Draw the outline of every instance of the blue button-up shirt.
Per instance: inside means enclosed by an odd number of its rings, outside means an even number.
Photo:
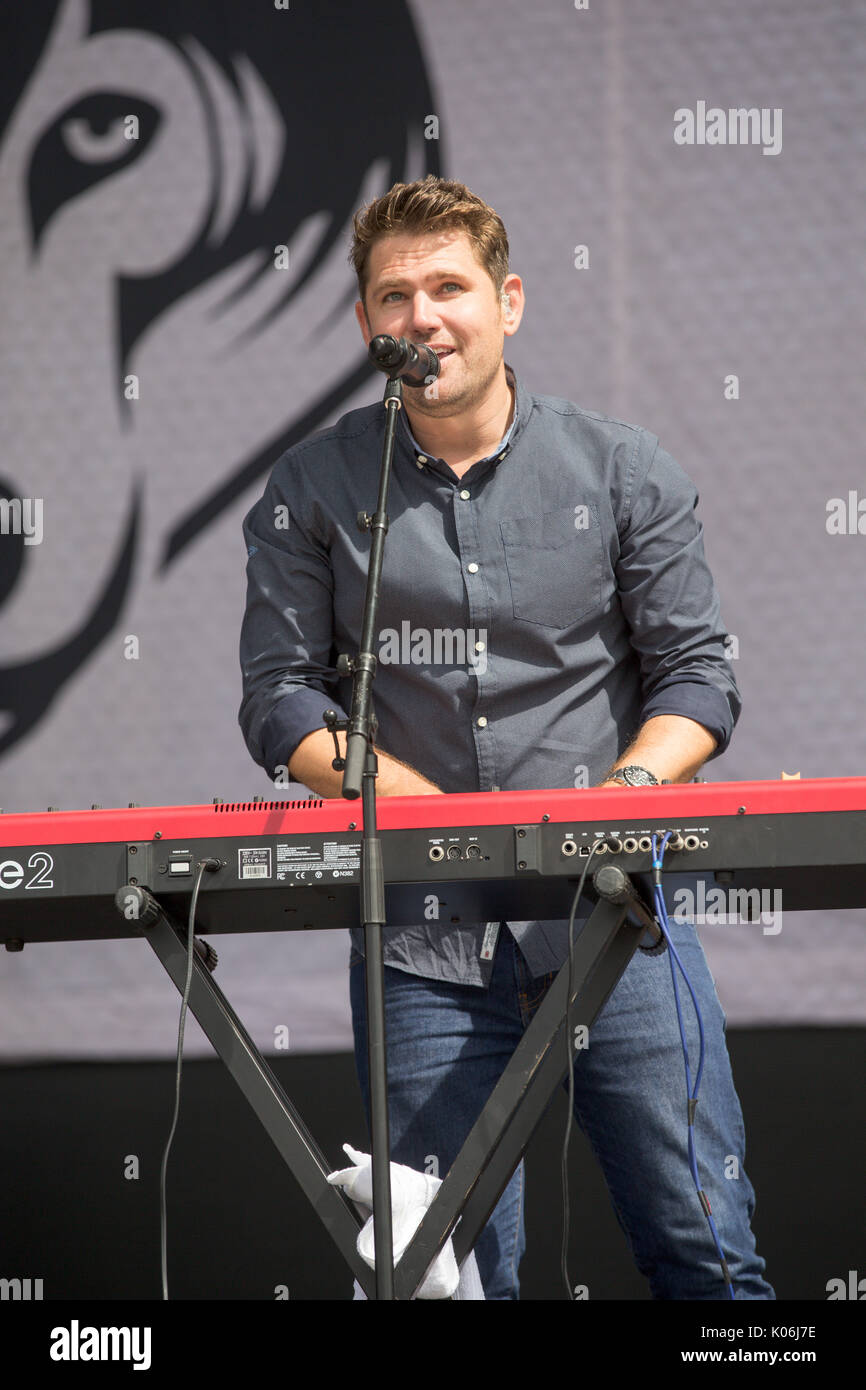
[[[574,787],[598,783],[648,717],[682,715],[705,726],[725,749],[741,705],[726,648],[718,597],[705,559],[695,486],[650,433],[556,398],[531,395],[507,368],[516,399],[513,424],[498,449],[457,478],[445,462],[422,453],[401,411],[396,437],[377,628],[379,661],[373,690],[378,747],[420,772],[446,792]],[[323,726],[322,711],[330,705],[344,719],[351,700],[351,681],[336,676],[336,656],[359,650],[371,533],[357,528],[357,512],[375,510],[385,422],[382,403],[358,409],[285,453],[275,465],[263,496],[245,518],[248,594],[240,650],[244,692],[239,718],[252,758],[279,781],[301,739]],[[385,930],[385,963],[432,978],[486,985],[493,963],[485,924],[429,924]],[[568,949],[565,923],[509,922],[534,976],[559,968]]]

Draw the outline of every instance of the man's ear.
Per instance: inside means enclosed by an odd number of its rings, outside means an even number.
[[[502,287],[500,300],[504,319],[504,326],[506,335],[511,336],[518,330],[521,321],[525,302],[522,282],[519,276],[512,273],[507,278]]]

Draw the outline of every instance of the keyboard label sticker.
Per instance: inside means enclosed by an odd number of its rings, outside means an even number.
[[[300,882],[314,882],[326,879],[355,878],[360,874],[360,842],[330,841],[325,840],[321,845],[308,843],[277,843],[277,881],[293,878]]]
[[[270,847],[262,848],[247,848],[238,850],[238,876],[240,880],[264,879],[272,877],[272,864]]]

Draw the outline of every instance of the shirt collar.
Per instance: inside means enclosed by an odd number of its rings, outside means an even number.
[[[520,403],[524,393],[517,382],[516,374],[509,364],[504,363],[507,383],[514,391],[514,413],[511,425],[495,449],[488,455],[473,464],[473,470],[478,464],[493,461],[498,463],[509,451],[512,443],[523,423]],[[421,464],[429,462],[444,464],[443,460],[434,458],[424,452],[412,433],[406,412],[401,413],[412,450],[417,462]]]

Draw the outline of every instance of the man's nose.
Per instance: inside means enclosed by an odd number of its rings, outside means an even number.
[[[413,334],[420,335],[431,332],[440,326],[441,320],[436,304],[426,293],[418,292],[411,301],[410,327]]]

